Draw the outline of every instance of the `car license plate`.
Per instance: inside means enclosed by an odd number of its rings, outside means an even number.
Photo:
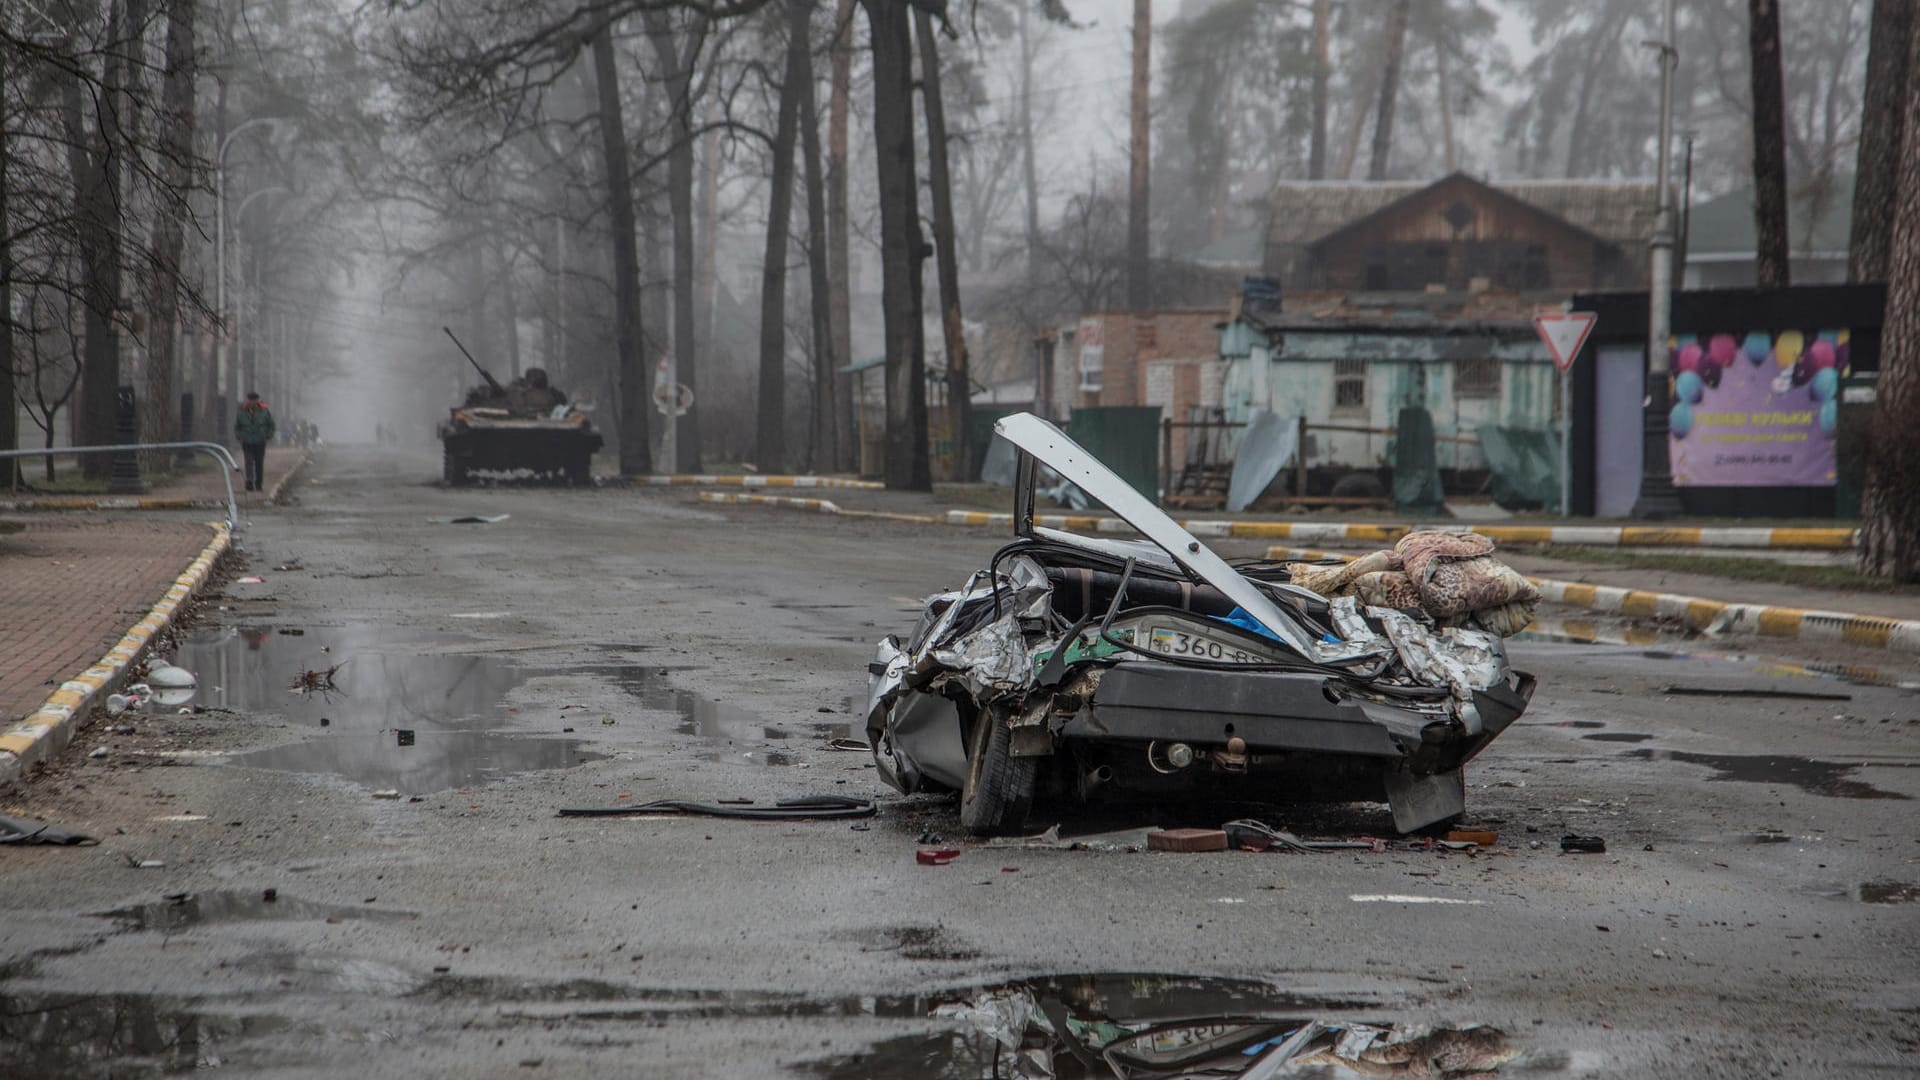
[[[1152,627],[1149,636],[1149,651],[1165,655],[1193,658],[1222,663],[1268,663],[1269,658],[1250,651],[1229,640],[1186,629],[1163,627]]]

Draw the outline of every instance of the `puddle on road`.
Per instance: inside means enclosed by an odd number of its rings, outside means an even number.
[[[131,931],[175,932],[197,926],[239,922],[270,921],[408,920],[418,918],[415,913],[316,903],[278,895],[268,901],[264,890],[248,891],[228,890],[186,895],[99,913],[94,917],[112,919]]]
[[[1600,732],[1583,736],[1584,740],[1623,743],[1635,743],[1648,741],[1654,738],[1652,734],[1624,732]]]
[[[650,710],[673,713],[679,721],[674,730],[679,735],[752,746],[760,743],[791,741],[800,737],[817,741],[851,736],[852,724],[843,720],[828,720],[829,713],[811,713],[808,719],[784,727],[773,724],[758,712],[720,703],[697,693],[669,684],[672,668],[633,666],[591,666],[571,669],[575,673],[592,674],[606,679]],[[702,755],[705,760],[783,767],[794,763],[790,753],[754,750],[726,751],[713,750]]]
[[[371,788],[397,790],[406,794],[423,794],[470,786],[534,771],[570,768],[606,757],[583,749],[582,741],[492,732],[421,730],[416,731],[414,744],[399,747],[391,734],[336,734],[234,755],[227,759],[231,765],[301,773],[335,774]]]
[[[1861,767],[1860,763],[1828,762],[1799,757],[1764,755],[1718,755],[1648,749],[1627,751],[1624,756],[1646,760],[1674,760],[1706,766],[1717,771],[1708,780],[1792,785],[1812,794],[1839,798],[1908,800],[1911,796],[1882,789],[1847,777]]]
[[[477,727],[495,723],[504,712],[506,695],[536,672],[490,657],[421,652],[427,649],[470,643],[474,639],[450,635],[427,635],[368,623],[335,627],[311,627],[294,636],[269,625],[204,630],[185,637],[172,663],[196,674],[199,681],[197,704],[243,712],[273,712],[292,722],[357,732],[424,726]],[[295,680],[306,671],[325,671],[336,666],[331,689],[301,693],[293,690]]]
[[[276,1043],[296,1029],[294,1022],[285,1016],[214,1011],[192,999],[137,995],[79,995],[67,993],[0,993],[0,1039],[7,1076],[72,1078],[76,1080],[168,1075],[204,1068],[264,1066],[272,1060],[270,1046],[255,1044],[250,1054],[243,1044],[272,1037]]]
[[[1681,651],[1661,648],[1643,648],[1647,641],[1601,641],[1529,630],[1507,639],[1522,644],[1544,645],[1563,655],[1587,654],[1597,659],[1617,658],[1630,663],[1637,659],[1686,662],[1693,661],[1744,666],[1753,674],[1772,679],[1811,679],[1911,691],[1920,690],[1920,683],[1907,673],[1868,666],[1809,660],[1798,661],[1761,654]],[[1644,666],[1636,665],[1636,674],[1648,674]]]

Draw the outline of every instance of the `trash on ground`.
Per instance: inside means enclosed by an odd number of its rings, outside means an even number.
[[[871,744],[863,740],[848,738],[833,738],[828,741],[826,748],[833,751],[871,752],[872,748]]]
[[[1149,850],[1153,851],[1185,853],[1223,851],[1228,847],[1227,834],[1224,830],[1212,829],[1183,828],[1179,829],[1162,829],[1149,832],[1147,836]]]
[[[88,753],[88,758],[93,759],[99,759],[107,757],[111,751],[105,746],[98,746]]]
[[[255,575],[242,577],[237,580],[237,583],[244,584],[259,584],[264,583],[264,578],[260,576]]]
[[[290,561],[273,567],[274,570],[282,572],[300,571],[304,569],[303,565],[297,561]]]
[[[1840,693],[1768,688],[1734,687],[1716,687],[1669,685],[1661,688],[1660,693],[1675,696],[1693,696],[1759,698],[1793,700],[1836,701],[1852,701],[1854,696],[1849,693]]]
[[[1582,853],[1606,853],[1606,845],[1604,839],[1598,836],[1586,836],[1569,834],[1562,837],[1560,843],[1560,847],[1563,852]]]
[[[782,800],[769,806],[751,805],[711,805],[679,800],[658,800],[646,803],[611,807],[567,808],[556,811],[560,817],[593,817],[649,815],[684,815],[759,820],[822,820],[867,817],[877,813],[872,800],[828,795]]]
[[[1509,669],[1501,638],[1526,626],[1539,593],[1491,554],[1485,536],[1415,533],[1357,575],[1337,576],[1342,569],[1255,562],[1231,566],[1051,424],[1027,413],[1000,419],[995,431],[1018,450],[1014,540],[958,589],[930,597],[912,634],[882,639],[871,663],[865,729],[882,780],[902,792],[958,791],[962,824],[977,836],[1021,831],[1037,791],[1054,788],[1083,803],[1147,792],[1260,802],[1278,791],[1326,802],[1385,800],[1401,833],[1455,818],[1466,808],[1462,767],[1525,711],[1534,688],[1533,677]],[[1079,536],[1033,524],[1037,477],[1044,464],[1105,505],[1146,539]]]
[[[376,799],[391,800],[396,800],[400,798],[401,794],[397,789],[383,789],[371,792],[371,797]]]
[[[197,678],[193,673],[170,663],[164,659],[155,658],[148,662],[148,673],[145,680],[146,684],[156,690],[170,690],[189,689],[197,687]]]
[[[921,848],[916,850],[916,860],[920,865],[935,866],[945,865],[957,859],[962,853],[961,849],[955,848]]]
[[[86,835],[67,831],[45,823],[0,814],[0,844],[74,846],[99,844],[99,840]]]
[[[1461,827],[1452,829],[1446,834],[1446,841],[1472,844],[1480,846],[1490,846],[1498,840],[1498,831],[1484,828]]]
[[[106,700],[106,708],[109,715],[119,715],[131,709],[142,707],[153,697],[153,690],[147,683],[136,683],[125,688],[123,692],[109,694]]]
[[[496,515],[469,515],[428,519],[429,523],[442,524],[493,524],[509,519],[510,514],[500,514]]]

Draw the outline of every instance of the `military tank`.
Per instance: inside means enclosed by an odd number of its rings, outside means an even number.
[[[464,404],[452,408],[448,418],[437,427],[443,446],[443,481],[450,487],[468,486],[480,472],[510,475],[528,473],[536,480],[585,486],[591,484],[591,460],[605,442],[583,410],[569,403],[564,393],[551,386],[543,369],[530,368],[510,385],[503,385],[479,363],[447,327],[443,329],[486,381],[468,392]]]

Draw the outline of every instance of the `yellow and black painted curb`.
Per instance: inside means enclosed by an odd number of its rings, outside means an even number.
[[[829,500],[815,498],[719,492],[701,492],[698,497],[705,503],[774,506],[852,518],[896,521],[917,524],[941,524],[943,519],[936,515],[920,515],[893,512],[847,509]]]
[[[883,483],[842,477],[799,475],[751,475],[675,474],[671,475],[646,475],[631,477],[628,482],[638,485],[653,486],[733,486],[749,488],[803,488],[876,490],[883,487]]]
[[[132,626],[102,659],[56,690],[37,710],[0,734],[0,788],[15,782],[34,763],[46,761],[63,750],[92,707],[122,682],[129,668],[139,660],[156,635],[171,625],[189,600],[205,585],[219,559],[229,550],[233,536],[225,523],[212,523],[214,538],[186,568],[144,618]]]
[[[1547,602],[1613,615],[1666,619],[1702,635],[1747,634],[1763,637],[1839,643],[1920,654],[1920,621],[1727,601],[1544,578],[1529,578]],[[1350,554],[1276,546],[1267,551],[1268,558],[1298,561],[1353,560]]]
[[[175,497],[79,497],[75,496],[8,500],[0,500],[0,511],[56,511],[220,509],[225,510],[226,504],[219,500],[197,500]]]

